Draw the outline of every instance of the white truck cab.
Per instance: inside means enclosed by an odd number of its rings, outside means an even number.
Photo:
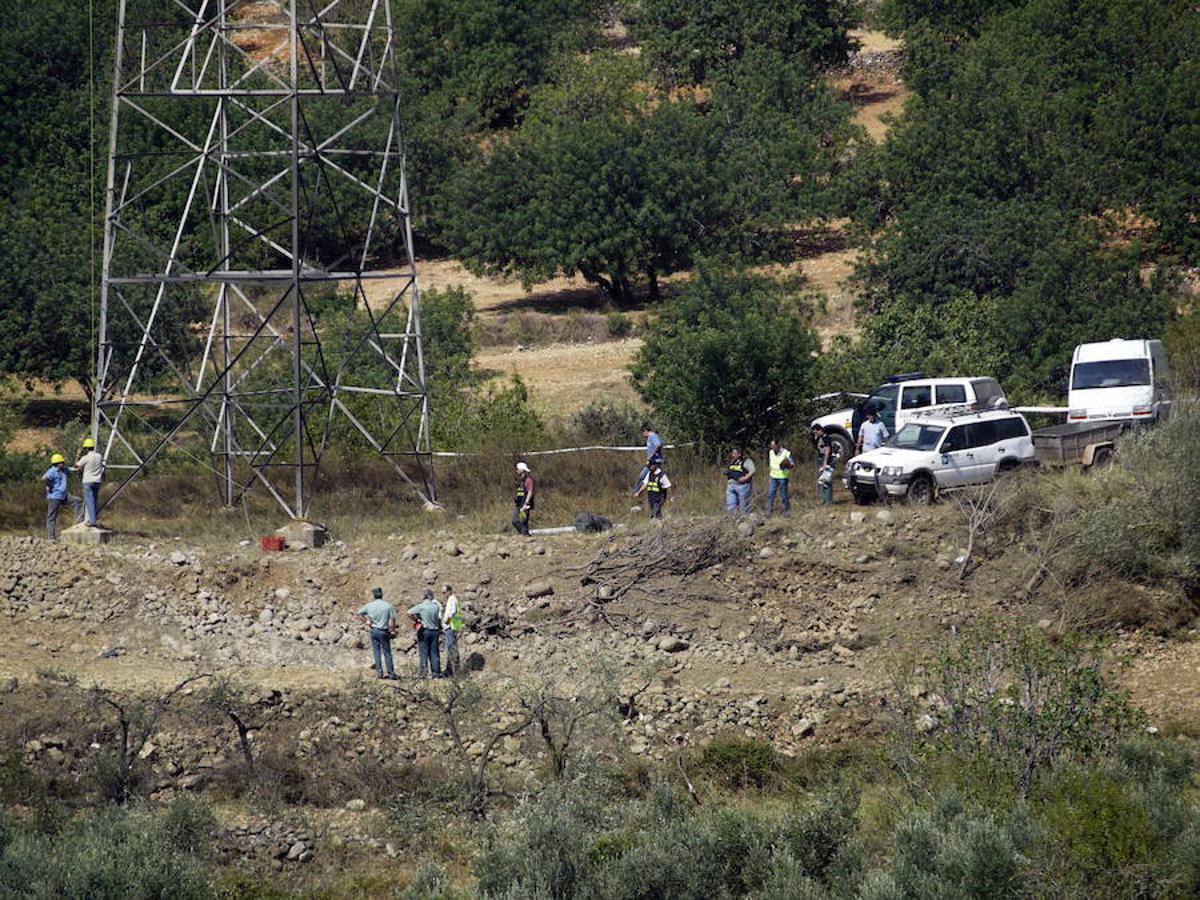
[[[928,414],[910,418],[885,446],[853,458],[846,465],[844,481],[858,503],[869,503],[876,499],[907,496],[910,501],[923,504],[931,501],[937,493],[991,481],[999,473],[1033,462],[1035,454],[1030,428],[1021,414],[1007,410],[970,412],[959,408],[950,415]]]
[[[1072,361],[1068,398],[1068,423],[1101,420],[1122,420],[1151,422],[1169,416],[1171,407],[1170,375],[1164,346],[1161,340],[1117,339],[1102,342],[1081,344],[1075,348]]]
[[[956,408],[988,409],[1003,408],[1008,405],[1004,393],[996,379],[988,377],[931,378],[920,372],[891,376],[885,383],[877,387],[858,407],[842,410],[814,419],[810,427],[825,426],[827,434],[840,445],[840,458],[847,461],[853,453],[859,427],[867,404],[873,406],[890,434],[894,434],[916,416]]]

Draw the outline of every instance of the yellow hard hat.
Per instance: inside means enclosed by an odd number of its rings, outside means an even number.
[[[52,465],[61,463],[65,463],[65,459],[62,454],[58,453],[54,453],[50,458],[50,462]]]
[[[82,442],[82,447],[86,449],[95,449],[95,441],[91,438],[85,438]]]

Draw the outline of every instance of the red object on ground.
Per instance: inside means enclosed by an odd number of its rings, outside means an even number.
[[[265,536],[261,538],[261,549],[266,552],[279,552],[285,550],[285,538],[281,536]]]

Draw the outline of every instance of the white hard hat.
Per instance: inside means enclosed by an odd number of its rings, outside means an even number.
[[[528,465],[524,462],[517,462],[516,467],[517,471],[520,472],[529,473],[530,469]]]

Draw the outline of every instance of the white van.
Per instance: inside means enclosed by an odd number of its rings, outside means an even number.
[[[1074,349],[1068,396],[1068,422],[1077,422],[1097,420],[1126,420],[1151,422],[1169,416],[1171,408],[1170,374],[1163,342],[1159,340],[1115,339],[1104,342],[1081,344]]]

